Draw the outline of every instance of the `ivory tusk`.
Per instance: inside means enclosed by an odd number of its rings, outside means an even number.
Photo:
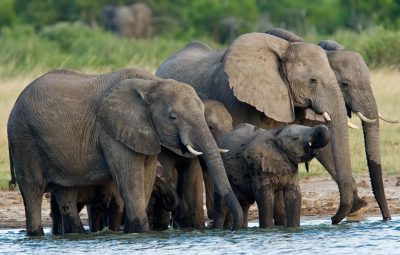
[[[357,116],[364,122],[368,123],[372,123],[376,121],[376,119],[370,119],[366,117],[360,112],[356,112]]]
[[[218,148],[219,152],[224,153],[226,153],[230,151],[228,149],[224,149]]]
[[[349,121],[348,120],[348,124],[347,122],[349,128],[354,129],[360,129],[358,126]]]
[[[390,123],[399,123],[400,121],[398,120],[391,120],[384,117],[379,113],[378,114],[379,118],[384,121]]]
[[[331,117],[330,117],[329,113],[325,112],[322,114],[326,121],[329,121],[327,122],[331,121]]]
[[[312,142],[308,142],[308,146],[311,147],[312,146]]]
[[[192,146],[188,144],[187,146],[186,144],[186,147],[192,154],[197,155],[201,155],[204,153],[195,150]]]

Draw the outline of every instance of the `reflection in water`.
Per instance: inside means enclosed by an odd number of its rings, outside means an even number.
[[[360,222],[345,222],[335,226],[331,225],[329,219],[315,219],[303,220],[301,228],[293,229],[274,228],[265,230],[254,227],[235,232],[210,230],[202,231],[196,231],[170,230],[158,232],[152,232],[141,234],[125,234],[108,231],[83,235],[71,234],[60,237],[51,236],[49,228],[45,231],[46,235],[42,237],[26,237],[24,230],[0,230],[0,252],[9,254],[22,253],[29,254],[42,252],[47,255],[60,253],[87,254],[120,254],[124,252],[139,254],[179,254],[183,253],[198,254],[236,254],[240,253],[253,254],[308,254],[312,253],[335,254],[352,254],[356,252],[360,254],[400,254],[400,217],[394,217],[391,221],[383,222],[378,218],[370,218]]]

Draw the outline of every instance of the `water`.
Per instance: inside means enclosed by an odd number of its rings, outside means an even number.
[[[233,233],[229,231],[218,231],[214,230],[198,231],[169,230],[158,232],[152,232],[141,234],[129,234],[115,233],[108,231],[83,235],[71,234],[61,237],[52,236],[49,229],[45,229],[45,237],[26,237],[24,230],[0,230],[0,254],[25,254],[42,253],[46,255],[63,253],[74,254],[120,254],[129,252],[129,254],[243,254],[370,254],[400,254],[400,217],[394,217],[391,221],[383,222],[378,218],[369,218],[360,222],[344,222],[336,226],[331,225],[329,219],[312,219],[302,220],[300,229],[292,229],[275,228],[266,230],[253,227]]]

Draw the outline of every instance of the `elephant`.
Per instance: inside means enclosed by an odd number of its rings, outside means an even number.
[[[362,122],[364,135],[365,149],[373,192],[380,208],[383,219],[387,220],[391,218],[385,195],[382,175],[380,149],[380,135],[378,117],[388,122],[396,123],[396,121],[390,120],[385,118],[379,113],[375,98],[372,91],[369,70],[361,55],[357,52],[345,49],[343,46],[332,40],[325,40],[317,44],[325,50],[331,67],[334,72],[342,93],[344,99],[348,117],[351,118],[353,113],[359,116]],[[265,32],[292,42],[302,42],[303,39],[291,32],[278,28],[274,28]],[[352,211],[353,212],[367,205],[366,201],[358,197],[358,193],[356,184],[353,178],[353,194],[354,203]],[[338,181],[334,171],[333,156],[325,160],[326,164],[325,166],[335,180]]]
[[[169,78],[192,85],[197,92],[205,94],[212,99],[222,102],[231,114],[234,126],[240,123],[248,123],[265,129],[282,126],[301,118],[325,120],[332,135],[330,145],[323,148],[322,153],[330,152],[333,156],[340,197],[340,202],[338,210],[332,218],[332,223],[337,224],[345,218],[351,210],[353,202],[352,189],[352,179],[346,111],[343,97],[324,50],[316,45],[304,42],[297,42],[293,43],[274,36],[263,33],[248,33],[240,36],[226,49],[214,50],[202,42],[192,42],[169,57],[157,68],[156,75],[162,78]]]
[[[309,127],[298,125],[289,125],[282,128],[267,130],[245,123],[237,126],[223,137],[221,144],[230,150],[222,156],[231,186],[243,209],[244,216],[243,227],[247,227],[248,219],[248,212],[250,205],[256,202],[259,212],[259,223],[261,228],[272,227],[275,196],[282,190],[285,206],[287,227],[296,227],[300,225],[301,194],[299,183],[298,164],[310,161],[317,155],[319,149],[327,145],[330,138],[330,131],[326,126],[320,125]],[[229,210],[219,195],[215,194],[213,225],[216,228],[222,228],[228,224],[225,217],[229,215]]]
[[[130,68],[114,72],[97,75],[89,75],[67,70],[57,70],[48,72],[35,80],[22,91],[11,111],[7,126],[10,159],[11,185],[18,183],[25,206],[27,236],[43,235],[41,207],[43,193],[63,189],[67,190],[71,201],[76,201],[77,191],[80,187],[99,184],[113,180],[116,184],[124,202],[126,215],[124,227],[124,233],[149,231],[146,209],[155,179],[157,154],[165,147],[181,156],[190,157],[195,148],[202,153],[209,173],[219,192],[232,209],[234,216],[233,229],[239,229],[242,223],[243,215],[238,202],[229,184],[218,147],[207,125],[204,115],[204,105],[191,86],[172,80],[159,79],[149,72],[140,69]],[[72,232],[82,232],[76,206],[66,206],[61,213],[74,219]]]
[[[152,14],[151,10],[147,4],[143,3],[136,3],[129,6],[105,6],[102,11],[102,17],[105,29],[116,33],[123,37],[134,38],[148,38],[151,36]]]
[[[122,222],[124,204],[121,196],[115,183],[111,181],[101,185],[93,185],[81,188],[80,189],[77,197],[78,201],[68,201],[68,204],[76,203],[78,212],[82,210],[85,204],[87,206],[89,225],[89,231],[94,232],[101,231],[106,225],[110,231],[119,231]],[[176,210],[179,203],[179,198],[172,180],[166,172],[159,162],[157,162],[156,177],[147,210],[147,214],[149,221],[149,229],[166,229],[159,227],[161,224],[155,216],[154,211],[163,210],[167,212]],[[53,226],[52,228],[53,234],[58,235],[64,234],[64,227],[67,231],[71,228],[66,221],[66,227],[62,223],[69,218],[63,219],[60,211],[63,205],[59,205],[57,201],[57,192],[56,190],[51,193],[51,213]],[[166,227],[168,227],[169,222],[168,220]]]
[[[174,225],[180,228],[191,228],[202,229],[205,225],[203,203],[203,178],[205,186],[208,215],[212,215],[212,203],[213,185],[208,174],[207,168],[202,159],[198,157],[194,158],[185,158],[177,155],[167,149],[162,149],[161,153],[158,155],[158,159],[167,170],[166,170],[174,180],[180,200],[179,208],[174,215]],[[222,103],[209,99],[205,96],[200,94],[202,100],[205,108],[205,120],[217,144],[224,134],[232,129],[232,119],[229,113]],[[169,214],[164,212],[166,218]],[[164,222],[169,221],[165,219]]]

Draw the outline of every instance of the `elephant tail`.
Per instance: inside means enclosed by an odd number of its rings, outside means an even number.
[[[12,153],[12,147],[10,139],[8,139],[9,154],[10,170],[11,180],[9,182],[9,188],[10,190],[14,190],[16,186],[16,181],[14,167]]]

